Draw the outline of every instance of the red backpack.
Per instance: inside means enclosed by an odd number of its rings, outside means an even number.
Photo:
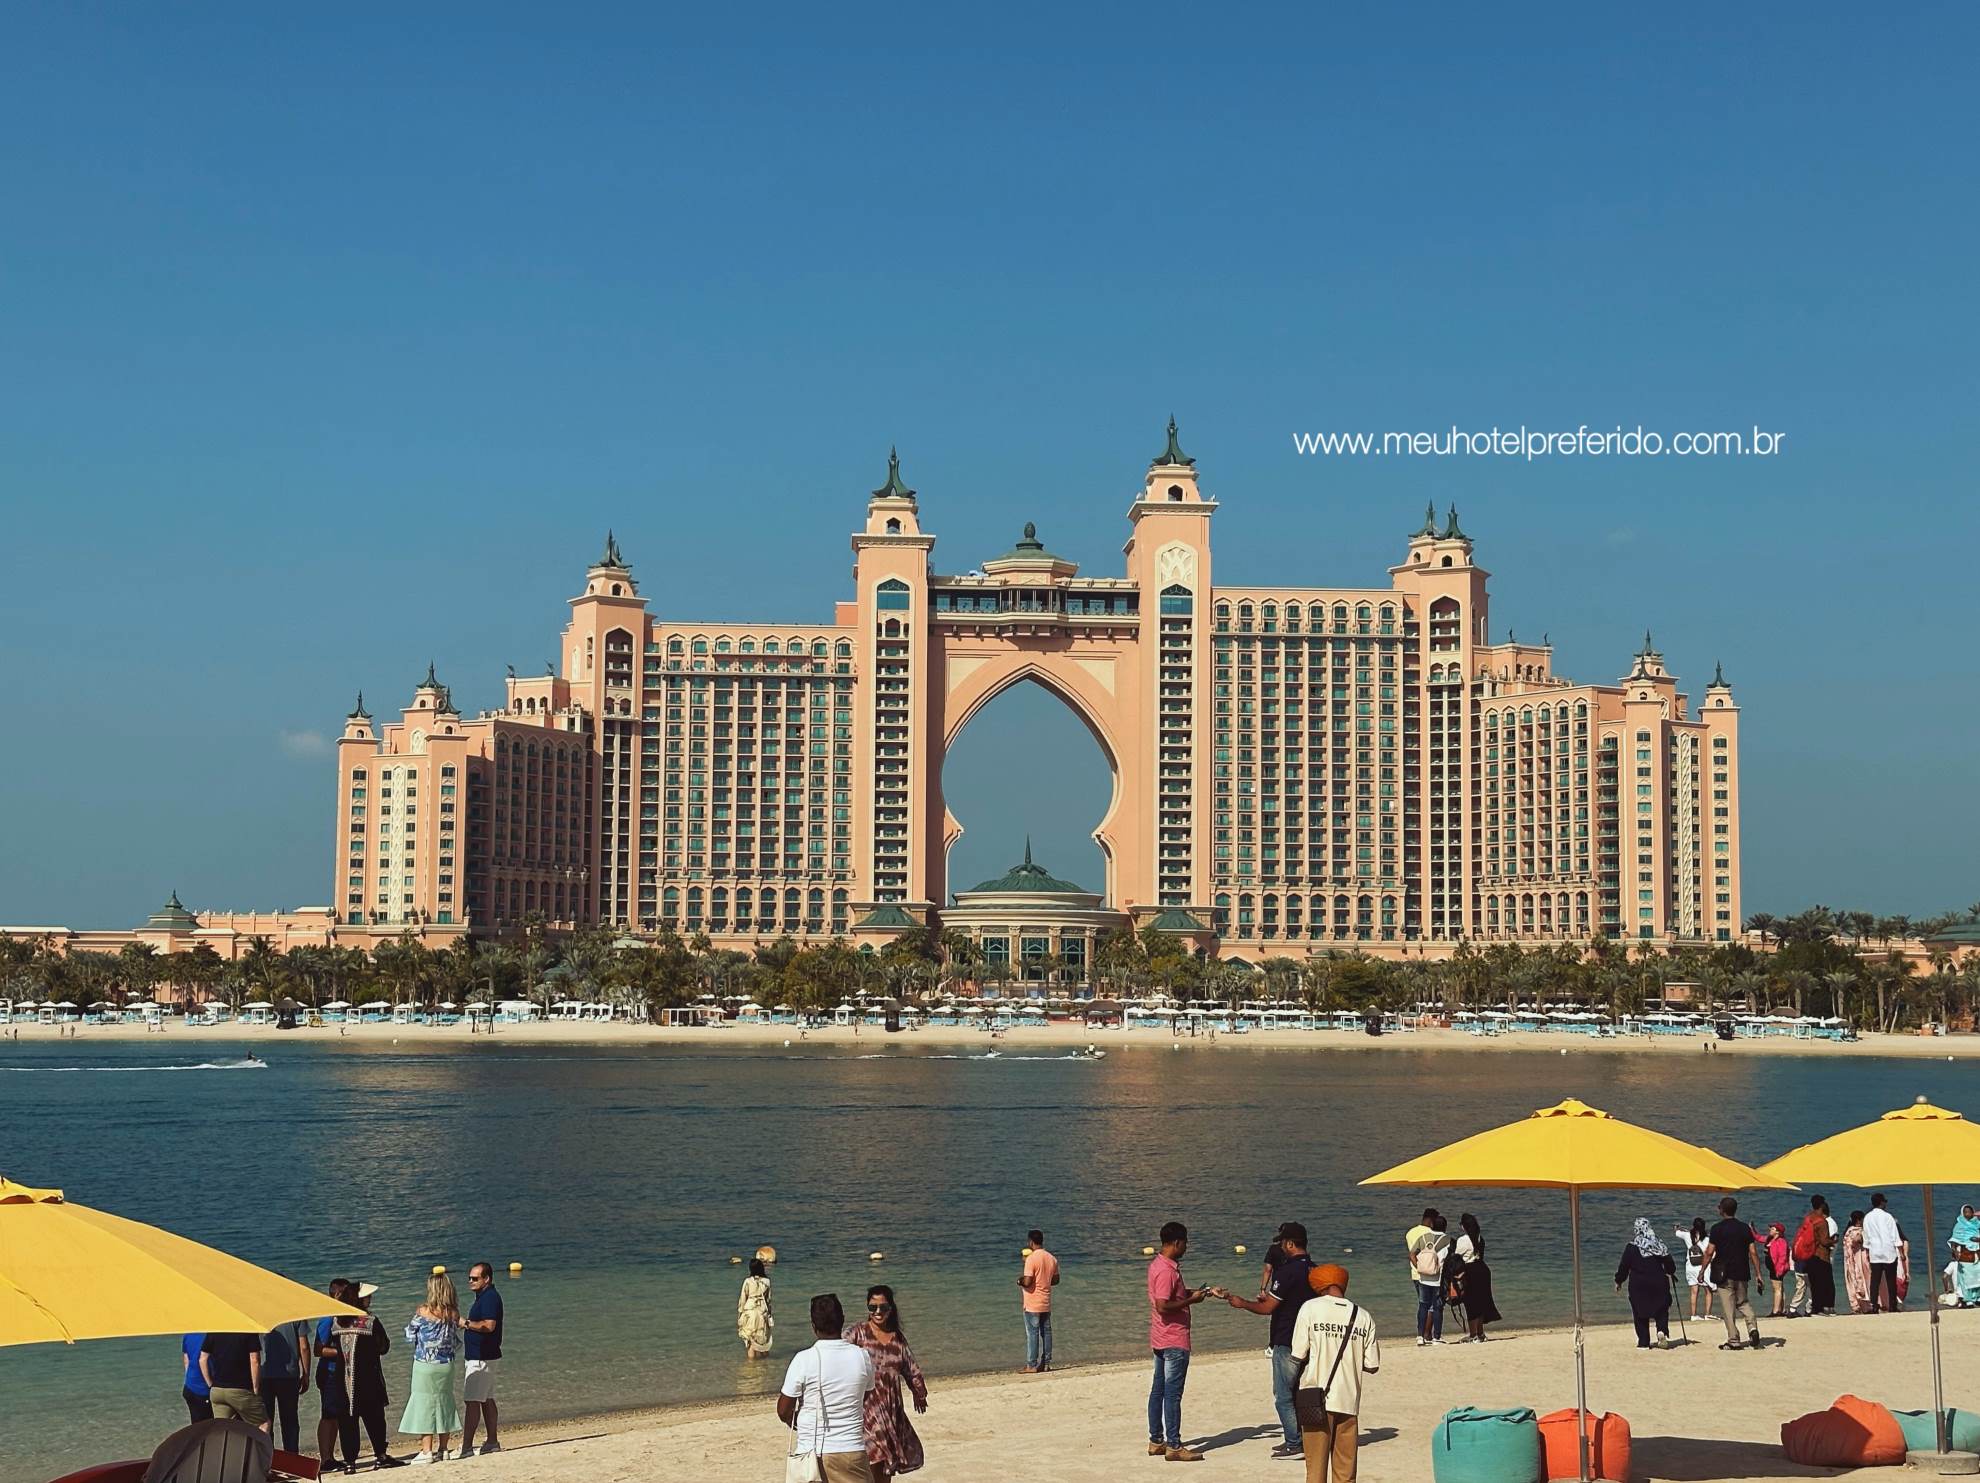
[[[1815,1222],[1821,1218],[1817,1212],[1812,1211],[1804,1219],[1797,1231],[1792,1244],[1792,1255],[1796,1261],[1808,1261],[1816,1256]]]

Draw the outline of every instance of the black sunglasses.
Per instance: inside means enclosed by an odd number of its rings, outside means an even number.
[[[889,1303],[882,1302],[878,1303],[869,1303],[868,1308],[869,1313],[887,1313],[893,1311],[893,1305]]]

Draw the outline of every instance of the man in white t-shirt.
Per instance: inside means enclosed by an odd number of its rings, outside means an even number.
[[[1897,1270],[1900,1254],[1901,1235],[1898,1224],[1887,1208],[1887,1197],[1881,1192],[1872,1195],[1872,1206],[1863,1223],[1865,1249],[1872,1271],[1870,1295],[1874,1311],[1896,1311],[1899,1304],[1897,1289]]]
[[[869,1353],[841,1338],[845,1326],[842,1306],[835,1294],[824,1294],[811,1299],[811,1323],[816,1343],[792,1358],[776,1404],[779,1421],[794,1429],[790,1447],[791,1453],[816,1453],[820,1458],[827,1483],[874,1483],[867,1459],[863,1423],[863,1399],[875,1384],[875,1366]]]
[[[1291,1356],[1301,1367],[1296,1387],[1325,1389],[1325,1418],[1322,1427],[1310,1426],[1311,1417],[1299,1418],[1307,1478],[1316,1483],[1355,1483],[1358,1451],[1358,1421],[1362,1375],[1378,1373],[1380,1358],[1372,1317],[1345,1298],[1349,1273],[1337,1264],[1314,1266],[1307,1277],[1314,1295],[1299,1308],[1292,1335]]]

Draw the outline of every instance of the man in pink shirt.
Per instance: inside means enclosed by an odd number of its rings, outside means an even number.
[[[1214,1288],[1190,1289],[1184,1282],[1178,1265],[1189,1244],[1185,1225],[1171,1220],[1160,1229],[1160,1253],[1151,1261],[1147,1272],[1150,1307],[1149,1343],[1153,1354],[1153,1379],[1148,1406],[1149,1455],[1185,1462],[1202,1460],[1202,1453],[1181,1444],[1181,1404],[1190,1356],[1191,1307],[1220,1293]]]
[[[1028,1251],[1018,1284],[1023,1293],[1022,1306],[1026,1332],[1027,1361],[1021,1373],[1041,1373],[1049,1369],[1052,1349],[1051,1313],[1052,1289],[1060,1280],[1059,1265],[1055,1256],[1046,1249],[1042,1232],[1034,1228],[1028,1234]]]

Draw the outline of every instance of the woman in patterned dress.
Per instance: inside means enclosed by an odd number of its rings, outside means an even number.
[[[770,1299],[771,1286],[763,1259],[753,1257],[748,1266],[748,1275],[742,1285],[738,1300],[737,1334],[745,1346],[746,1358],[753,1360],[767,1356],[771,1351],[773,1322]]]
[[[918,1414],[927,1408],[926,1380],[907,1342],[892,1288],[879,1284],[867,1290],[867,1321],[847,1327],[843,1338],[867,1351],[875,1363],[875,1384],[865,1398],[864,1421],[868,1461],[877,1483],[889,1483],[899,1475],[920,1469],[925,1461],[922,1444],[907,1415],[902,1393],[904,1382]]]

